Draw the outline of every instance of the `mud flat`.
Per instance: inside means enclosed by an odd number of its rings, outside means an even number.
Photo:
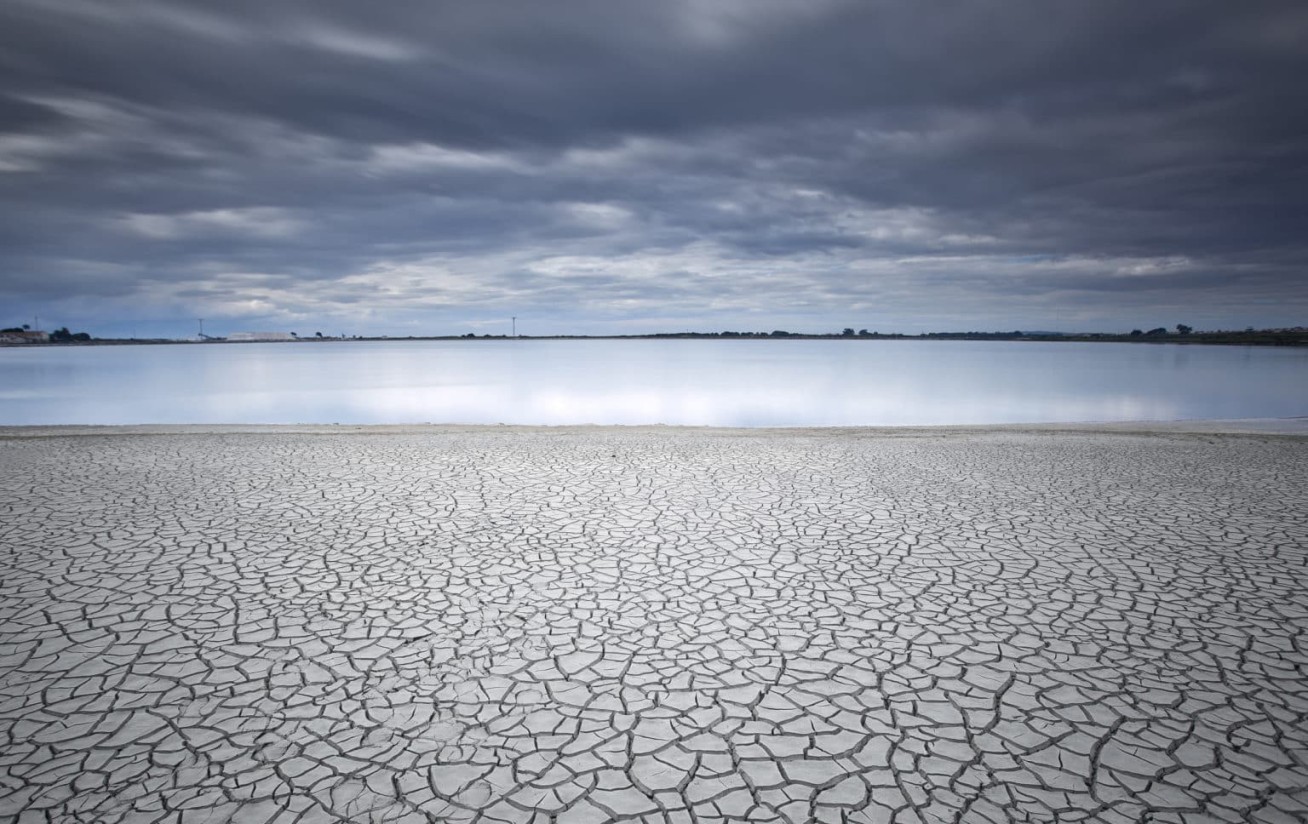
[[[1308,439],[1301,422],[872,430],[436,427],[204,427],[0,429],[0,822],[776,821],[794,822],[1299,821],[1308,816]]]

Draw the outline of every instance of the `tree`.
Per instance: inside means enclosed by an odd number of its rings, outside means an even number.
[[[1193,331],[1193,327],[1183,324],[1177,324],[1176,328],[1179,335],[1187,335]]]
[[[843,329],[841,335],[845,337],[851,337],[855,335],[855,329],[847,327]]]
[[[318,338],[322,338],[323,334],[319,331],[314,334]]]
[[[1141,336],[1144,334],[1142,330],[1138,329],[1134,329],[1130,332],[1130,336],[1135,337]]]
[[[1157,327],[1146,332],[1145,335],[1150,336],[1158,336],[1167,334],[1167,329],[1163,327]]]

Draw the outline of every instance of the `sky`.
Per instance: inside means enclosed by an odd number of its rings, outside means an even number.
[[[64,326],[99,336],[195,335],[261,330],[353,335],[500,334],[535,334],[679,331],[1000,330],[1117,331],[1185,323],[1201,330],[1308,325],[1308,5],[1300,1],[920,0],[482,0],[478,2],[297,0],[4,0],[0,15],[0,325]]]

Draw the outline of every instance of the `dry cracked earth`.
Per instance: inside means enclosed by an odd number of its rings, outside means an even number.
[[[1288,822],[1308,819],[1308,438],[1027,432],[805,433],[605,429],[542,431],[489,428],[382,434],[213,433],[0,438],[0,820],[23,822],[684,822]]]

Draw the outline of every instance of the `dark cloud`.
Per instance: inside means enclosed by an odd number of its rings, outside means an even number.
[[[751,0],[387,3],[13,0],[0,13],[0,304],[111,334],[115,323],[201,314],[231,328],[305,321],[439,332],[516,313],[544,331],[792,325],[796,328],[1126,327],[1151,322],[1231,326],[1301,324],[1308,306],[1308,110],[1297,103],[1308,68],[1308,11],[1298,2],[945,3]]]

